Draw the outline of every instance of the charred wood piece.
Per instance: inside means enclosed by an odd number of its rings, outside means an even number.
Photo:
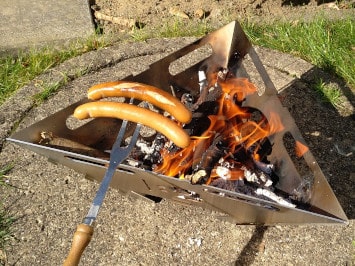
[[[160,163],[162,159],[161,156],[161,151],[168,141],[167,138],[159,133],[157,133],[155,138],[152,142],[148,142],[142,139],[138,139],[135,149],[131,152],[131,158],[137,161],[142,162],[143,166],[140,167],[146,168],[150,168],[154,165]]]
[[[193,110],[194,100],[194,96],[189,93],[184,93],[181,97],[181,102],[191,111]]]
[[[198,73],[199,78],[200,92],[199,98],[197,100],[194,105],[193,110],[199,112],[198,109],[199,109],[201,104],[203,103],[212,101],[215,105],[217,99],[222,95],[222,91],[220,87],[217,82],[217,77],[212,76],[207,76],[205,71],[202,68]]]
[[[194,174],[191,176],[193,176],[191,180],[192,184],[205,184],[208,180],[213,169],[215,165],[225,153],[224,151],[226,150],[225,144],[223,141],[223,136],[219,134],[217,134],[214,139],[212,143],[202,155],[200,162],[194,169],[194,173],[199,173],[198,175]],[[205,175],[201,175],[201,170],[205,170]]]
[[[254,163],[257,168],[266,174],[270,175],[273,171],[274,170],[274,166],[273,164],[269,164],[256,160],[254,160]]]

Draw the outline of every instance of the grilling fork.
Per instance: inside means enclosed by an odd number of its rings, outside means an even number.
[[[129,144],[125,147],[121,147],[121,143],[124,137],[128,121],[123,119],[122,125],[116,139],[111,151],[109,165],[106,171],[103,179],[98,190],[86,217],[84,218],[82,223],[78,225],[73,237],[72,244],[70,251],[68,255],[63,264],[63,266],[71,266],[78,265],[82,254],[89,243],[92,237],[94,229],[93,225],[103,201],[111,180],[119,164],[128,156],[135,145],[138,138],[139,132],[141,125],[137,124],[134,132]]]

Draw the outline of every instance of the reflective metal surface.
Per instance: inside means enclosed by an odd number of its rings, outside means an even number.
[[[128,76],[125,80],[136,81],[159,87],[168,91],[171,85],[178,88],[183,88],[195,95],[199,93],[198,76],[198,69],[205,68],[209,73],[221,68],[226,68],[233,59],[234,70],[237,76],[247,76],[248,74],[244,67],[242,58],[248,54],[265,85],[265,90],[261,93],[248,96],[244,105],[258,109],[269,119],[272,112],[277,112],[285,128],[268,139],[273,145],[271,154],[267,157],[269,161],[278,166],[277,174],[280,180],[276,186],[279,190],[292,195],[307,189],[309,197],[307,208],[289,208],[273,202],[205,185],[192,185],[186,181],[164,176],[148,171],[121,164],[112,179],[111,186],[125,194],[130,193],[137,195],[165,198],[177,202],[198,206],[220,212],[233,222],[241,224],[265,224],[288,223],[294,224],[311,223],[347,223],[347,218],[315,159],[309,149],[302,158],[310,174],[307,178],[299,172],[285,146],[285,135],[289,136],[293,142],[301,143],[306,146],[304,139],[287,109],[283,107],[277,96],[277,92],[257,54],[246,37],[238,22],[232,22],[224,27],[152,64],[148,70],[135,76]],[[66,125],[66,120],[73,112],[75,107],[88,100],[84,99],[25,129],[14,134],[9,140],[47,157],[53,162],[62,164],[85,174],[90,179],[100,182],[105,172],[108,159],[89,156],[76,152],[40,145],[40,134],[44,131],[51,132],[57,136],[89,146],[103,151],[110,149],[120,127],[121,121],[112,119],[96,119],[74,130],[69,129]],[[176,60],[203,46],[211,46],[212,52],[210,56],[174,75],[168,71],[170,64]],[[177,90],[177,97],[181,96]]]

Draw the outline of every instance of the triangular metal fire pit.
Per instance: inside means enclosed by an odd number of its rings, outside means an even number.
[[[286,194],[307,196],[307,203],[293,208],[271,201],[206,185],[193,185],[187,181],[165,176],[123,164],[121,164],[112,181],[111,186],[123,193],[131,193],[151,198],[163,198],[214,210],[222,213],[232,221],[239,224],[269,224],[286,223],[291,224],[314,223],[347,223],[347,218],[315,159],[308,149],[301,134],[289,112],[282,105],[279,99],[275,88],[253,48],[238,22],[233,22],[220,29],[152,64],[149,69],[135,76],[129,76],[124,79],[149,84],[167,90],[172,85],[178,88],[184,88],[195,94],[199,93],[198,78],[198,71],[203,65],[212,71],[229,66],[233,60],[233,71],[240,77],[249,77],[243,58],[248,55],[264,87],[257,93],[247,97],[243,105],[257,108],[269,119],[271,112],[277,112],[285,129],[269,138],[272,145],[272,151],[268,158],[270,162],[278,166],[277,174],[280,178],[276,188]],[[14,142],[48,158],[52,161],[62,164],[85,174],[89,178],[100,182],[104,173],[109,160],[80,149],[68,149],[58,146],[47,146],[39,144],[42,132],[48,132],[61,138],[103,151],[110,148],[122,121],[111,119],[95,119],[73,130],[67,127],[67,120],[73,112],[75,107],[88,100],[84,99],[13,135],[9,140]],[[172,63],[193,52],[205,49],[210,49],[207,57],[175,74],[171,74]],[[302,158],[303,164],[308,172],[301,174],[285,144],[290,138],[292,142],[307,148]]]

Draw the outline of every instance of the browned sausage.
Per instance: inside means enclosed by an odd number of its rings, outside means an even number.
[[[178,124],[166,117],[156,112],[130,104],[115,102],[89,102],[91,103],[86,103],[77,107],[74,112],[74,117],[81,119],[101,117],[111,117],[143,124],[158,131],[175,143],[178,147],[184,148],[188,146],[190,142],[190,137]]]
[[[167,92],[152,86],[135,82],[118,81],[114,82],[109,82],[96,85],[92,87],[88,90],[88,99],[96,100],[107,97],[127,97],[149,102],[158,107],[166,111],[172,115],[175,119],[183,123],[188,123],[191,121],[192,115],[191,113],[178,99]]]

